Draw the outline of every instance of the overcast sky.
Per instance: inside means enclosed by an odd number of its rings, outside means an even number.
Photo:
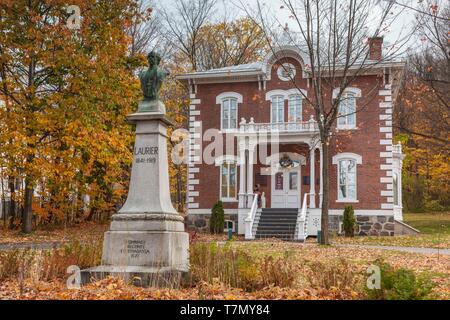
[[[415,12],[409,9],[405,9],[399,6],[395,6],[393,12],[396,19],[384,36],[385,38],[385,45],[399,43],[399,39],[409,38],[407,46],[414,48],[417,46],[417,38],[412,37],[412,38],[407,37],[413,28],[415,17]],[[216,13],[217,17],[225,15],[231,19],[241,16],[245,16],[246,12],[239,8],[243,2],[250,10],[256,10],[258,0],[219,0],[219,4]],[[281,0],[259,0],[261,4],[264,4],[272,15],[283,25],[287,22],[291,30],[295,32],[295,25],[289,17],[289,13],[287,9],[280,9],[282,2]],[[399,0],[397,1],[413,7],[417,7],[417,0]],[[169,8],[174,5],[175,0],[165,0],[162,5]],[[377,11],[375,7],[373,12],[376,20]],[[406,51],[406,47],[401,51]]]

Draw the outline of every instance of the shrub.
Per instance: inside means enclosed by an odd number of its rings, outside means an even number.
[[[233,249],[229,243],[220,246],[216,243],[209,244],[203,243],[198,243],[190,246],[190,275],[188,285],[193,286],[199,283],[206,283],[214,286],[218,282],[230,287],[242,289],[246,291],[251,292],[271,286],[286,287],[292,287],[298,273],[295,269],[290,256],[286,254],[282,257],[276,259],[270,256],[266,256],[258,258],[242,249]]]
[[[380,279],[381,289],[370,289],[366,288],[367,298],[374,300],[423,300],[431,298],[431,293],[433,289],[434,285],[429,277],[422,275],[417,276],[415,272],[412,270],[404,268],[395,269],[390,265],[380,260],[374,261],[374,264],[380,267],[381,277]]]
[[[333,288],[341,290],[350,290],[355,288],[358,282],[357,275],[346,260],[341,259],[334,263],[313,262],[308,264],[309,270],[306,274],[306,278],[312,287],[318,289],[325,289],[329,290]]]
[[[354,210],[352,206],[346,206],[344,211],[343,218],[343,225],[344,233],[346,237],[353,237],[354,235],[356,220],[354,214]]]
[[[72,265],[78,265],[81,269],[98,265],[101,261],[102,247],[101,240],[87,243],[73,242],[67,244],[60,248],[48,250],[13,250],[0,253],[0,281],[10,278],[31,279],[38,281],[47,281],[66,277],[67,268]]]
[[[209,222],[210,226],[210,232],[213,234],[218,234],[223,233],[225,221],[224,216],[224,210],[222,201],[218,201],[213,207],[211,217]]]

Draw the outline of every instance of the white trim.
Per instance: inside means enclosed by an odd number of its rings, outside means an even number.
[[[384,197],[392,197],[394,195],[393,190],[382,190],[381,192],[381,196]]]
[[[226,92],[219,94],[216,98],[216,104],[220,105],[220,125],[221,133],[224,132],[235,130],[238,128],[239,124],[239,104],[243,104],[243,98],[241,94],[234,92]],[[232,101],[236,101],[236,108],[235,121],[234,128],[223,128],[223,114],[224,102],[228,100],[229,110],[229,118],[227,122],[230,127],[231,123],[231,103]]]
[[[191,110],[190,115],[193,116],[200,116],[201,114],[202,113],[198,110]]]
[[[339,203],[359,203],[359,200],[351,199],[344,199],[342,200],[337,200],[334,202]]]
[[[278,67],[277,72],[278,78],[282,81],[286,82],[292,80],[290,79],[294,79],[297,74],[297,69],[293,64],[289,63],[283,63]],[[294,73],[292,76],[286,77],[283,76],[282,73],[287,68],[293,69]]]
[[[392,203],[388,203],[386,204],[382,204],[381,207],[383,209],[392,209],[392,210],[394,209],[394,205]]]
[[[392,102],[380,102],[379,104],[380,108],[388,108],[392,109]]]
[[[332,161],[333,165],[337,165],[337,198],[336,202],[339,203],[357,203],[359,202],[358,197],[358,174],[357,165],[361,165],[362,163],[362,157],[359,155],[352,153],[341,153],[334,156],[333,155]],[[340,168],[339,163],[344,160],[350,160],[355,161],[356,165],[355,166],[355,198],[353,199],[349,198],[339,199],[339,190],[340,184],[339,180],[340,172]]]
[[[237,178],[238,168],[238,163],[235,161],[228,161],[224,160],[220,165],[219,170],[220,177],[219,175],[219,190],[220,200],[223,202],[227,203],[234,202],[238,202],[237,196],[238,194]],[[233,164],[235,167],[235,180],[234,192],[236,196],[235,198],[225,197],[223,197],[222,192],[222,171],[224,163],[229,165]],[[231,188],[228,182],[227,185],[228,192],[231,191]],[[236,156],[226,156],[221,158],[227,159],[225,158],[229,157],[233,157],[234,158]],[[228,171],[228,177],[230,173]],[[229,176],[228,179],[229,181]]]
[[[198,173],[200,172],[200,168],[198,167],[192,167],[194,168],[189,168],[188,171],[190,173]]]
[[[188,205],[188,209],[195,209],[199,208],[199,204],[197,203],[189,203]]]
[[[188,183],[190,185],[199,185],[199,180],[189,180]]]
[[[379,93],[380,96],[390,96],[392,95],[392,91],[390,90],[380,90]]]
[[[224,100],[228,98],[233,98],[237,99],[237,102],[242,104],[243,102],[243,96],[240,94],[236,92],[223,92],[216,97],[216,104],[221,104],[223,100]]]
[[[393,153],[391,152],[380,152],[380,157],[383,158],[391,158],[393,157]]]
[[[380,133],[392,133],[392,127],[380,127]]]
[[[360,155],[353,153],[340,153],[333,156],[332,160],[332,164],[337,165],[339,161],[344,160],[349,160],[347,159],[355,160],[357,164],[361,165],[362,163],[362,158]]]
[[[347,87],[349,88],[345,88],[343,94],[349,93],[353,93],[355,96],[355,98],[359,98],[362,97],[362,93],[361,89],[354,87]],[[341,89],[342,88],[335,88],[333,91],[332,95],[333,99],[336,99]]]
[[[233,155],[223,155],[216,158],[215,159],[215,166],[220,166],[225,163],[236,163],[237,165],[241,165],[240,157]]]
[[[190,102],[191,105],[197,105],[201,104],[201,100],[199,99],[192,99]]]
[[[282,96],[285,100],[289,100],[289,97],[295,95],[299,95],[303,98],[308,96],[307,90],[303,89],[290,89],[288,90],[276,89],[267,92],[265,97],[267,102],[268,101],[272,101],[272,97],[277,96]]]
[[[188,192],[189,197],[199,197],[199,192],[197,191],[192,191]]]

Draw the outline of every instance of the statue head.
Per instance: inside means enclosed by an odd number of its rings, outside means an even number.
[[[157,53],[155,51],[151,51],[148,55],[147,58],[151,68],[152,66],[156,65],[159,65],[161,61],[161,56]]]

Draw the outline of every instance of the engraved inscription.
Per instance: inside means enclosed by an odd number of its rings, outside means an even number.
[[[126,243],[126,249],[122,249],[120,253],[128,253],[131,259],[139,259],[142,254],[146,255],[150,254],[150,250],[147,249],[145,245],[147,243],[143,240],[128,240]]]
[[[147,163],[148,164],[156,164],[157,160],[157,156],[159,152],[159,148],[157,147],[136,147],[134,152],[135,156],[135,160],[137,164]]]

